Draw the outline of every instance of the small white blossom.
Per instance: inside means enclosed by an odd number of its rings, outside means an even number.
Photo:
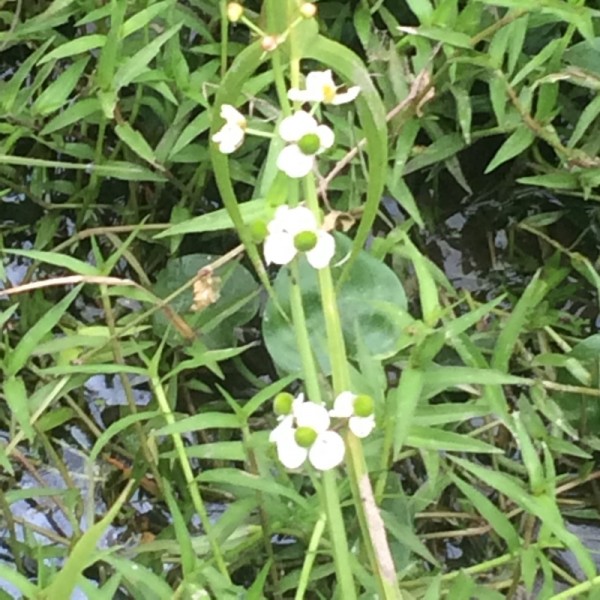
[[[333,145],[335,137],[332,129],[325,125],[320,125],[314,117],[305,111],[297,111],[292,115],[283,119],[279,127],[279,134],[288,144],[279,155],[277,161],[277,167],[293,178],[301,178],[308,174],[314,166],[315,156],[320,154]]]
[[[350,87],[346,92],[338,93],[337,88],[333,80],[331,70],[325,71],[314,71],[309,73],[306,78],[306,89],[291,88],[288,93],[288,98],[293,101],[304,102],[320,102],[337,105],[354,101],[360,92],[360,87],[356,86]]]
[[[236,109],[231,105],[227,104],[223,104],[220,111],[220,115],[226,122],[219,131],[212,136],[212,141],[219,144],[219,151],[225,154],[230,154],[240,147],[244,140],[247,123],[246,118]]]
[[[343,418],[348,419],[348,425],[353,434],[361,438],[367,437],[371,433],[375,426],[375,420],[373,412],[366,416],[360,416],[355,413],[355,400],[360,397],[350,391],[345,391],[338,395],[334,402],[334,407],[330,412],[330,416],[338,418]]]
[[[288,415],[283,416],[277,426],[270,434],[270,441],[276,444],[279,459],[287,469],[298,469],[307,459],[315,468],[322,471],[331,469],[339,465],[343,460],[345,452],[344,441],[338,433],[329,430],[330,418],[327,410],[323,406],[310,402],[305,402],[302,394],[292,403],[292,412]],[[307,430],[314,436],[314,440],[306,446],[298,443],[296,435],[300,428]]]
[[[266,263],[282,265],[290,263],[299,251],[298,246],[302,246],[302,242],[307,245],[304,251],[309,264],[316,269],[324,268],[329,264],[335,252],[335,240],[333,236],[319,227],[316,218],[309,208],[302,206],[291,208],[284,204],[276,210],[274,218],[267,226],[268,233],[265,239],[263,249]],[[313,248],[309,247],[312,242]]]

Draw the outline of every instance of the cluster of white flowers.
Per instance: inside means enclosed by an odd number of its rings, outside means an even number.
[[[305,206],[289,207],[280,205],[267,228],[267,235],[264,242],[264,256],[267,264],[285,265],[292,261],[300,251],[305,254],[308,261],[316,270],[328,266],[335,252],[335,242],[333,236],[320,227],[314,214]],[[298,110],[282,120],[278,128],[278,134],[287,143],[275,161],[278,168],[292,178],[302,178],[313,170],[317,156],[333,146],[335,139],[334,131],[328,126],[319,123],[312,113],[304,110]],[[359,86],[352,86],[342,93],[334,83],[331,70],[310,72],[307,76],[305,89],[291,88],[287,95],[292,102],[338,105],[353,101],[360,92]],[[248,128],[247,119],[233,106],[225,104],[221,106],[220,116],[226,121],[221,129],[213,135],[212,140],[218,144],[221,153],[231,154],[243,144]]]
[[[324,406],[306,401],[301,393],[295,398],[286,393],[279,394],[275,401],[275,412],[279,414],[279,423],[270,435],[270,441],[276,444],[279,459],[287,469],[297,469],[308,459],[314,468],[323,471],[334,468],[342,463],[345,452],[345,445],[342,437],[337,431],[330,429],[332,418],[343,420],[354,435],[363,438],[370,434],[375,425],[372,400],[369,396],[359,395],[347,391],[340,394],[336,399],[332,410],[328,411]]]
[[[281,121],[278,131],[282,139],[288,144],[278,156],[277,167],[293,178],[302,178],[312,170],[317,155],[332,147],[335,139],[333,131],[327,125],[320,125],[312,114],[303,110],[299,110]],[[310,72],[306,78],[306,89],[291,88],[288,93],[289,99],[295,102],[338,105],[353,101],[358,95],[361,89],[354,85],[344,92],[338,92],[338,88],[334,83],[331,70]],[[243,142],[247,127],[246,118],[231,105],[223,104],[219,115],[225,120],[225,124],[212,138],[213,142],[217,143],[221,152],[227,154],[234,152]]]

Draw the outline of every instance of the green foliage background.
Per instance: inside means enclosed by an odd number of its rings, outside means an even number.
[[[279,468],[268,440],[271,397],[294,383],[299,371],[277,303],[285,305],[285,270],[274,279],[264,269],[246,226],[281,201],[282,182],[272,166],[278,146],[253,137],[227,162],[208,147],[210,134],[220,125],[215,107],[226,101],[248,106],[251,127],[267,130],[280,116],[271,60],[245,25],[226,22],[226,3],[213,0],[8,0],[1,3],[0,184],[5,286],[70,276],[2,299],[1,514],[11,560],[0,564],[0,576],[30,598],[68,597],[76,585],[90,598],[209,597],[334,597],[336,585],[330,547],[312,482]],[[600,9],[583,0],[368,0],[349,2],[321,0],[316,21],[302,22],[303,71],[330,66],[344,83],[362,85],[356,111],[332,107],[327,116],[337,135],[336,147],[319,162],[330,205],[348,220],[353,253],[346,270],[348,293],[340,292],[355,388],[374,396],[380,433],[364,448],[399,576],[398,591],[405,598],[515,597],[523,589],[539,598],[592,597],[599,581],[588,543],[571,532],[574,519],[598,520],[596,494],[598,435],[597,242],[600,124]],[[464,214],[479,207],[485,194],[494,198],[492,222],[501,214],[512,221],[510,248],[521,278],[496,281],[489,294],[460,290],[427,253],[427,237],[451,197],[461,196]],[[225,280],[220,303],[196,316],[188,308],[196,271],[206,264],[204,256],[226,257],[215,272]],[[110,418],[95,420],[84,384],[94,375],[120,377],[124,401]],[[246,2],[245,15],[267,32],[284,30],[296,2]],[[62,532],[13,518],[18,501],[44,499],[69,523]],[[350,309],[364,294],[366,270],[387,287],[372,303],[366,325]],[[135,527],[133,491],[154,506],[143,544]],[[366,598],[376,593],[374,578],[358,550],[350,566]],[[86,466],[77,473],[64,455],[64,445],[75,446],[72,427],[85,429],[87,442],[77,449]],[[128,548],[98,544],[107,530],[124,521]],[[463,538],[461,559],[455,565],[440,542]],[[567,573],[553,549],[559,547],[574,557],[580,568]],[[135,377],[152,391],[150,406],[140,406]],[[348,509],[344,515],[350,541],[357,532],[356,518]],[[116,455],[125,462],[126,488],[113,467]],[[224,514],[211,525],[209,500],[215,500]],[[25,474],[40,474],[35,487],[20,487]],[[582,319],[567,300],[585,303],[587,317]],[[249,258],[239,260],[238,237],[245,243]],[[349,485],[339,482],[343,503],[350,500]],[[560,234],[567,227],[576,230],[568,244]],[[285,64],[286,44],[274,54]],[[536,240],[533,255],[523,240]],[[537,197],[551,200],[538,211]],[[275,534],[295,543],[274,543]]]

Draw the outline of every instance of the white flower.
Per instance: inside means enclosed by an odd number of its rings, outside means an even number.
[[[303,206],[291,207],[284,205],[277,208],[274,218],[267,226],[268,235],[265,239],[263,249],[266,263],[284,265],[290,263],[299,251],[304,251],[309,264],[317,270],[328,266],[335,252],[335,241],[332,235],[318,227],[317,221],[311,210]]]
[[[221,153],[228,154],[233,153],[236,149],[240,147],[243,142],[247,125],[247,121],[245,117],[231,105],[227,104],[223,104],[220,111],[220,115],[226,122],[219,131],[212,136],[212,141],[219,144],[219,149]]]
[[[278,425],[270,434],[270,441],[276,444],[279,459],[287,469],[298,469],[307,459],[315,468],[322,471],[332,469],[342,462],[345,452],[345,448],[343,440],[339,434],[329,430],[330,418],[326,408],[311,402],[305,402],[301,394],[292,404],[292,412],[281,419]],[[301,445],[296,439],[300,437]]]
[[[334,406],[329,416],[348,419],[348,425],[353,434],[361,438],[367,437],[375,427],[375,419],[372,410],[372,399],[367,396],[358,396],[350,391],[345,391],[338,395],[334,402]],[[357,398],[359,400],[358,407],[356,402]],[[357,411],[362,414],[357,414]],[[365,415],[364,413],[371,413]]]
[[[309,73],[306,78],[306,89],[303,91],[296,88],[291,88],[288,93],[288,98],[293,101],[304,102],[320,102],[337,105],[347,103],[353,101],[358,95],[361,87],[357,86],[350,87],[346,92],[340,93],[337,92],[337,87],[334,83],[331,70],[326,71],[314,71]]]
[[[279,127],[279,134],[288,144],[279,155],[277,161],[277,167],[293,178],[300,178],[308,174],[313,167],[316,155],[320,154],[333,145],[335,137],[331,128],[325,125],[319,125],[315,118],[306,111],[297,111],[292,115],[283,119]]]

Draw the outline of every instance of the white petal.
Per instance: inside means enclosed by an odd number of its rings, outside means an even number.
[[[280,205],[276,210],[273,218],[267,225],[267,231],[270,233],[281,233],[285,231],[286,222],[286,218],[287,212],[291,209],[286,205]]]
[[[281,419],[279,423],[271,432],[269,437],[269,441],[275,443],[279,443],[284,442],[290,438],[290,435],[293,439],[294,433],[294,417],[290,414]]]
[[[292,416],[294,413],[294,411],[298,409],[305,401],[304,393],[300,392],[297,396],[293,401],[292,404]]]
[[[356,99],[360,92],[360,86],[354,86],[349,88],[346,92],[336,94],[336,95],[331,104],[338,105],[350,102]]]
[[[286,221],[285,225],[285,229],[290,235],[294,236],[299,233],[307,231],[317,232],[317,223],[316,218],[311,210],[304,206],[298,206],[289,210],[285,217]]]
[[[362,438],[367,437],[371,433],[375,426],[375,420],[373,414],[368,417],[364,417],[352,416],[349,420],[348,424],[350,429],[355,436]]]
[[[222,104],[220,112],[220,116],[225,119],[228,125],[236,125],[239,127],[246,127],[246,118],[236,109],[232,105],[226,104]]]
[[[279,459],[286,468],[291,469],[298,469],[304,462],[308,455],[308,450],[298,445],[292,437],[292,439],[283,443],[277,444],[277,450]]]
[[[297,254],[297,250],[294,245],[293,237],[284,232],[276,232],[268,234],[264,242],[263,249],[266,265],[273,263],[279,265],[285,265],[290,263]]]
[[[335,84],[333,81],[333,77],[331,73],[331,69],[327,69],[327,71],[311,71],[306,77],[306,90],[316,91],[318,90],[322,92],[324,87],[330,87],[335,88]]]
[[[331,469],[339,465],[343,460],[345,452],[345,445],[343,439],[338,433],[331,431],[326,431],[319,435],[309,450],[308,456],[311,463],[316,469],[324,471]]]
[[[330,418],[326,408],[313,402],[307,402],[297,408],[293,413],[298,427],[309,427],[313,429],[318,433],[324,432],[329,428],[330,422]]]
[[[311,266],[316,269],[322,269],[329,265],[335,253],[335,240],[332,235],[324,231],[319,231],[317,234],[317,243],[314,248],[307,252],[306,253],[306,258]]]
[[[292,115],[283,119],[279,126],[279,134],[286,142],[296,142],[306,134],[315,131],[317,127],[317,122],[315,118],[306,111],[297,111]]]
[[[243,143],[245,131],[236,125],[226,124],[212,136],[212,141],[219,144],[219,151],[225,154],[229,154],[235,151]]]
[[[297,88],[291,88],[288,92],[288,99],[295,102],[302,102],[300,103],[309,102],[314,102],[319,100],[315,100],[314,95],[308,90],[301,90]]]
[[[341,418],[350,418],[354,413],[354,401],[357,395],[349,391],[344,391],[336,397],[333,408],[330,412],[330,416]]]
[[[335,140],[335,136],[333,130],[329,127],[325,125],[320,125],[316,128],[316,132],[319,138],[320,142],[320,146],[319,153],[333,146]]]
[[[308,174],[311,170],[314,164],[314,157],[302,153],[299,147],[294,144],[284,148],[279,155],[277,161],[277,167],[284,172],[291,178],[301,178]]]

